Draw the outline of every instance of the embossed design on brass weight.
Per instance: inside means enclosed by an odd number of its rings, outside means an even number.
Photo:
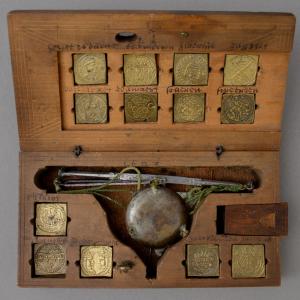
[[[200,122],[204,121],[205,107],[205,94],[201,93],[197,94],[174,94],[174,114],[173,118],[175,123],[182,122],[182,123],[187,122]]]
[[[219,277],[219,246],[212,244],[201,244],[197,245],[191,244],[187,246],[187,265],[186,263],[187,270],[187,277]]]
[[[105,54],[101,53],[91,53],[87,54],[74,54],[74,78],[76,84],[105,84],[107,81],[107,73],[106,58]]]
[[[124,54],[124,73],[125,85],[129,86],[130,85],[157,85],[157,68],[156,63],[155,54]]]
[[[108,246],[81,246],[81,257],[80,261],[81,271],[81,277],[112,277],[112,247]]]
[[[66,235],[67,217],[67,203],[38,203],[36,206],[36,235],[41,235],[57,236]]]
[[[255,117],[255,94],[224,94],[222,98],[221,113],[221,124],[253,124]]]
[[[208,85],[208,54],[174,54],[174,85]]]
[[[66,257],[65,248],[63,245],[53,244],[34,244],[34,257],[35,275],[40,276],[45,276],[58,275],[65,274],[66,270]]]
[[[258,278],[265,277],[265,252],[264,245],[232,245],[232,278]]]
[[[157,101],[157,94],[139,94],[141,93],[131,94],[129,93],[124,95],[125,107],[125,123],[140,122],[157,122],[157,112],[158,108]]]
[[[106,123],[108,120],[108,107],[107,94],[75,94],[75,116],[76,124],[89,124]]]
[[[256,77],[258,68],[258,55],[226,55],[225,65],[224,70],[224,85],[245,85],[247,86],[254,85],[256,81]]]

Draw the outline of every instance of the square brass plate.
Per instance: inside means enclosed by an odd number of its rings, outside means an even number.
[[[255,94],[224,94],[222,98],[221,109],[221,124],[250,124],[254,123],[255,117]]]
[[[264,245],[232,245],[232,278],[258,278],[265,277],[265,252]]]
[[[256,55],[226,55],[224,71],[224,85],[246,86],[250,86],[256,84],[256,79],[258,67],[258,63],[259,57]]]
[[[66,251],[64,245],[54,244],[34,244],[34,274],[37,276],[48,276],[61,275],[66,273]]]
[[[66,235],[67,223],[67,203],[38,203],[36,206],[36,212],[35,221],[36,231],[36,235],[43,236],[61,236]]]
[[[191,244],[187,246],[187,262],[186,266],[187,270],[187,277],[219,277],[219,246],[212,244]]]
[[[80,257],[81,275],[83,277],[112,277],[112,247],[108,246],[82,246],[81,249],[81,259]]]
[[[74,54],[73,58],[74,60],[74,75],[75,83],[84,85],[87,84],[103,84],[107,83],[107,74],[106,55],[102,53],[85,53],[83,54]]]
[[[108,105],[107,94],[75,94],[75,118],[76,124],[87,124],[108,123]]]
[[[155,54],[124,54],[124,75],[125,85],[130,86],[130,85],[134,86],[143,85],[157,85],[157,70]]]
[[[142,122],[157,122],[158,107],[157,94],[144,94],[136,93],[132,94],[128,93],[124,95],[125,107],[125,123]]]
[[[208,54],[174,54],[174,85],[208,85]]]
[[[204,121],[205,109],[205,95],[204,93],[200,93],[198,94],[174,94],[174,114],[173,118],[175,123],[196,122],[200,122]]]

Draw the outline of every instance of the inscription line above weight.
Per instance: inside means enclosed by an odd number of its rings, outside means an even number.
[[[204,93],[208,92],[208,86],[195,87],[197,86],[173,86],[161,87],[163,86],[151,87],[146,86],[140,87],[122,87],[118,86],[114,87],[115,86],[103,87],[94,86],[82,87],[84,86],[79,87],[75,86],[76,87],[66,87],[62,90],[66,93],[121,93],[119,94],[128,93],[164,93],[168,94],[183,93]],[[222,89],[223,87],[218,88]]]

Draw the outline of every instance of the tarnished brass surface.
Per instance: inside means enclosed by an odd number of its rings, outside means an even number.
[[[34,270],[35,275],[40,276],[45,276],[58,275],[65,274],[66,270],[66,254],[64,245],[52,244],[34,244]]]
[[[137,242],[145,246],[153,248],[164,248],[180,238],[186,229],[187,217],[188,219],[187,212],[182,199],[173,191],[169,189],[161,187],[155,188],[150,187],[142,190],[135,195],[128,206],[126,214],[126,224],[129,235]]]
[[[199,93],[197,94],[174,94],[174,114],[173,118],[175,123],[180,122],[200,122],[204,121],[205,109],[205,94],[203,93]]]
[[[221,124],[250,124],[254,123],[255,117],[255,94],[224,94],[222,99],[221,110]]]
[[[75,94],[75,116],[76,124],[87,124],[106,123],[108,120],[108,107],[107,94]]]
[[[67,221],[67,203],[38,203],[36,206],[36,222],[35,220],[36,228],[36,235],[58,236],[66,235]]]
[[[155,54],[124,54],[124,75],[125,85],[129,86],[130,85],[136,86],[141,85],[157,85],[157,68],[156,63]]]
[[[187,276],[194,277],[219,277],[219,246],[212,244],[191,244],[187,246],[187,258],[186,260]]]
[[[112,247],[108,246],[82,246],[81,249],[81,259],[80,257],[81,275],[83,277],[112,277]]]
[[[265,277],[265,260],[264,245],[232,245],[232,278],[256,278]]]
[[[174,54],[174,85],[208,85],[208,54]]]
[[[244,85],[248,86],[256,84],[256,79],[258,67],[258,61],[259,57],[256,55],[226,55],[224,71],[224,85]]]
[[[124,95],[125,107],[125,123],[138,122],[156,122],[157,120],[158,107],[157,100],[157,94],[143,94],[137,93],[133,94],[129,93]]]
[[[107,73],[106,58],[105,54],[101,53],[91,53],[87,54],[74,54],[74,78],[76,84],[103,84],[107,83]]]

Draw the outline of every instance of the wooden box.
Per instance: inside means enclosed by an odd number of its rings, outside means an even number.
[[[131,12],[90,11],[15,11],[8,14],[10,40],[20,141],[19,263],[18,282],[20,286],[41,287],[147,287],[213,287],[236,286],[271,286],[280,284],[280,262],[279,243],[287,228],[287,206],[280,203],[279,178],[279,158],[281,125],[289,58],[293,42],[295,20],[294,15],[279,13]],[[60,166],[68,167],[95,168],[99,170],[119,170],[127,166],[135,166],[146,172],[238,181],[255,175],[260,185],[251,193],[222,193],[209,195],[204,204],[194,216],[190,234],[169,248],[158,262],[156,276],[147,278],[144,256],[127,245],[124,235],[124,213],[114,211],[93,196],[55,193],[52,186],[53,177]],[[91,245],[108,246],[112,248],[112,276],[103,278],[87,278],[82,276],[80,267],[81,247]],[[124,84],[124,54],[151,54],[155,58],[157,83],[133,86]],[[258,278],[242,278],[235,274],[233,257],[236,245],[262,245],[264,249],[265,273]],[[37,204],[62,203],[67,207],[66,233],[60,236],[36,235]],[[219,258],[219,274],[213,277],[189,276],[187,255],[191,245],[217,245]],[[206,83],[176,85],[175,54],[205,54],[208,61]],[[41,276],[35,272],[35,244],[61,244],[66,250],[66,264],[63,272],[54,276]],[[100,54],[105,54],[107,75],[104,83],[82,84],[74,79],[74,63],[76,54]],[[107,118],[102,124],[76,122],[75,94],[106,94],[108,101]],[[157,94],[157,119],[152,122],[125,122],[125,94]],[[187,94],[205,94],[205,108],[200,122],[175,122],[175,94]],[[232,109],[224,102],[244,97],[250,95],[249,111]],[[230,71],[230,58],[254,57],[254,67],[247,61],[235,74]],[[193,81],[193,61],[185,64],[187,75]],[[242,73],[252,68],[255,75],[248,73]],[[245,223],[238,217],[244,212]],[[255,219],[255,208],[261,218]],[[125,204],[130,200],[120,195]]]

